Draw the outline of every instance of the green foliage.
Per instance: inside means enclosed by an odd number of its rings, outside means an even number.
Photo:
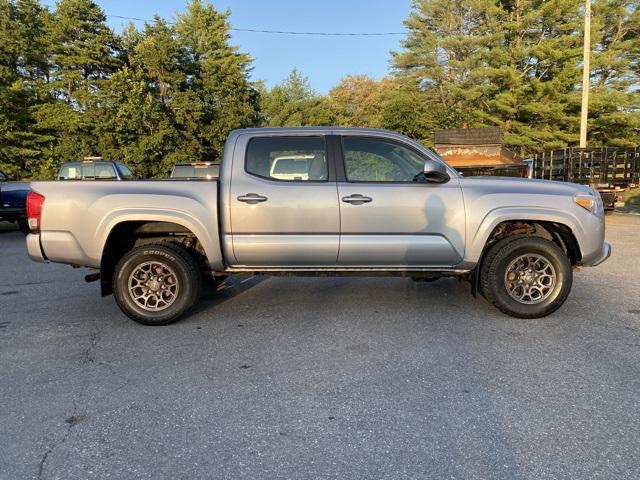
[[[346,77],[329,92],[328,100],[331,114],[336,125],[356,127],[364,126],[381,128],[382,124],[380,105],[383,89],[381,83],[365,75],[356,75]]]
[[[41,148],[50,138],[36,131],[32,111],[38,103],[38,88],[40,84],[40,78],[47,68],[45,45],[42,40],[44,33],[44,23],[47,18],[46,11],[34,0],[22,0],[15,2],[0,0],[0,168],[10,174],[29,172],[38,164]]]
[[[577,143],[578,138],[582,72],[583,4],[582,0],[513,0],[508,2],[478,1],[415,0],[413,11],[406,22],[409,32],[402,52],[392,54],[397,75],[417,82],[425,102],[439,120],[440,128],[468,126],[499,126],[504,130],[506,143],[522,155]],[[628,54],[639,49],[639,14],[635,0],[598,0],[593,3],[592,43],[593,59],[589,138],[592,145],[637,145],[640,141],[638,137],[638,58]],[[431,131],[426,131],[420,137],[431,137]]]
[[[296,126],[319,125],[328,125],[332,123],[329,106],[326,99],[317,95],[310,87],[307,79],[294,69],[284,81],[268,90],[261,86],[260,99],[260,108],[265,126]]]
[[[363,75],[347,76],[325,96],[313,92],[306,77],[296,70],[272,89],[248,80],[252,59],[230,44],[229,11],[218,11],[204,0],[192,0],[172,24],[158,17],[139,28],[130,23],[118,36],[107,27],[105,15],[95,0],[60,0],[51,11],[37,0],[0,0],[0,169],[28,177],[50,178],[62,162],[94,154],[127,162],[139,176],[165,176],[176,161],[218,160],[230,130],[248,126],[338,125],[383,128],[399,131],[430,145],[434,130],[464,126],[501,126],[508,145],[522,155],[575,144],[578,139],[582,73],[583,0],[415,0],[406,22],[408,33],[399,52],[391,53],[392,75],[379,81]],[[592,43],[589,145],[632,146],[640,145],[640,11],[637,0],[593,0]]]
[[[251,59],[229,44],[228,12],[218,12],[211,5],[200,0],[191,1],[173,25],[157,17],[140,31],[130,24],[118,37],[106,26],[104,13],[92,0],[61,0],[52,13],[34,0],[0,0],[0,168],[10,173],[19,171],[26,177],[51,178],[61,163],[91,155],[100,155],[129,163],[137,174],[145,176],[166,175],[177,161],[215,160],[219,158],[229,130],[257,124],[257,93],[247,80]]]
[[[158,92],[153,89],[142,71],[125,67],[110,77],[99,93],[99,107],[96,114],[100,119],[101,129],[98,133],[96,151],[106,158],[118,159],[128,164],[133,171],[142,176],[162,175],[172,166],[165,160],[177,147],[179,133],[159,96]]]
[[[49,87],[55,97],[63,99],[68,103],[77,103],[78,108],[87,109],[92,90],[99,87],[99,81],[117,69],[119,63],[113,52],[117,49],[115,34],[105,25],[106,18],[99,6],[91,0],[61,0],[47,23],[47,36],[50,42],[50,57],[51,67]]]
[[[594,52],[591,67],[591,80],[592,84],[590,106],[589,138],[592,145],[603,145],[628,147],[640,145],[640,95],[638,82],[640,78],[640,10],[637,0],[601,0],[593,4],[593,12],[592,43]]]

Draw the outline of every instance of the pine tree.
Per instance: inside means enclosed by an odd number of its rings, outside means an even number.
[[[117,70],[120,62],[116,54],[117,44],[116,37],[107,26],[105,14],[92,0],[61,0],[56,6],[56,10],[49,16],[45,25],[49,49],[48,56],[49,70],[48,81],[42,88],[43,101],[34,111],[36,131],[51,138],[42,152],[43,161],[37,175],[50,178],[62,162],[83,158],[88,155],[98,155],[95,132],[100,131],[100,120],[93,115],[96,104],[96,94],[109,74]]]
[[[157,92],[162,103],[168,106],[174,93],[179,91],[186,80],[186,75],[181,68],[183,54],[181,46],[176,39],[174,29],[168,25],[166,21],[156,16],[153,23],[145,25],[144,31],[136,39],[136,43],[129,55],[129,63],[135,68],[140,69]]]
[[[505,33],[503,49],[493,59],[487,74],[487,81],[492,85],[480,113],[483,124],[500,126],[505,134],[505,142],[523,157],[538,151],[560,148],[577,141],[580,106],[579,82],[581,77],[580,62],[582,51],[582,38],[580,34],[582,19],[578,0],[556,0],[549,2],[541,0],[518,0],[503,5]]]
[[[487,88],[484,73],[502,40],[502,35],[499,27],[500,9],[492,0],[414,0],[413,9],[405,23],[409,32],[402,44],[405,49],[401,52],[392,52],[392,60],[395,71],[428,95],[425,99],[445,118],[460,118],[470,124],[479,121],[476,107],[482,100]]]
[[[28,178],[38,163],[42,147],[51,138],[35,131],[32,111],[40,102],[38,88],[45,81],[47,74],[46,45],[42,40],[44,36],[43,30],[48,12],[35,0],[21,0],[14,2],[0,0],[0,167],[5,173],[18,174]]]
[[[590,116],[588,132],[589,145],[634,147],[640,145],[640,87],[638,83],[640,78],[640,9],[636,0],[599,0],[593,4],[592,23],[592,34],[591,89],[589,110]]]
[[[119,57],[128,65],[102,83],[98,96],[97,122],[102,124],[97,134],[99,151],[104,155],[112,155],[127,161],[138,174],[145,176],[160,176],[168,174],[175,163],[218,159],[230,130],[254,124],[257,118],[255,93],[247,80],[250,58],[229,45],[228,13],[219,13],[210,5],[196,0],[188,5],[186,13],[179,15],[173,26],[158,17],[140,33],[131,25],[121,34]]]
[[[219,159],[228,134],[231,130],[254,125],[258,118],[255,92],[249,83],[248,78],[251,58],[230,44],[229,12],[217,12],[212,5],[199,0],[193,0],[187,6],[186,13],[178,15],[175,27],[178,41],[185,56],[183,66],[188,82],[188,90],[175,99],[176,121],[183,131],[185,147],[196,151],[194,160],[202,159],[211,160]]]
[[[484,0],[446,2],[441,0],[415,0],[413,10],[406,23],[409,30],[403,52],[392,54],[397,76],[415,81],[426,105],[444,128],[466,123],[472,126],[499,126],[504,130],[506,143],[523,156],[539,151],[577,144],[580,106],[583,13],[582,0],[513,0],[500,3]],[[634,0],[598,0],[594,2],[594,21],[592,27],[592,86],[589,123],[591,144],[629,145],[638,143],[638,61],[632,52],[638,52],[638,8]]]
[[[48,33],[52,47],[51,57],[52,69],[52,80],[50,86],[54,91],[55,97],[63,99],[68,103],[73,103],[81,109],[85,108],[91,91],[98,86],[99,81],[118,68],[119,63],[114,53],[117,47],[115,36],[106,24],[106,16],[99,6],[91,0],[62,0],[56,5],[56,9],[48,26]]]

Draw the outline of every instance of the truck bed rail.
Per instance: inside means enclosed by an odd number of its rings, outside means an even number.
[[[634,148],[616,148],[612,147],[590,148],[576,148],[572,147],[538,154],[534,157],[533,178],[563,181],[589,185],[602,188],[626,188],[636,186],[640,183],[640,147]]]

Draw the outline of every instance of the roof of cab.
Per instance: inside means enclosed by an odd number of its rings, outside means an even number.
[[[360,133],[358,134],[375,133],[379,134],[382,133],[397,136],[405,136],[397,132],[389,130],[372,128],[351,127],[331,126],[306,126],[302,127],[274,127],[237,129],[232,131],[230,135],[236,134],[253,133],[261,133],[265,134],[272,133],[301,133],[320,132],[325,134],[332,133],[338,134],[343,133]]]
[[[229,134],[228,141],[235,141],[238,136],[249,134],[262,135],[266,136],[273,135],[307,135],[311,134],[324,135],[353,135],[353,134],[393,138],[410,142],[416,144],[420,144],[416,140],[397,132],[383,129],[352,127],[326,126],[306,126],[304,127],[273,127],[236,129]]]

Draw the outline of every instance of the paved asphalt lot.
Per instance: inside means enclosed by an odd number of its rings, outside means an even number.
[[[640,216],[615,215],[608,219],[608,238],[615,251],[608,263],[576,274],[573,293],[561,311],[544,320],[526,321],[508,318],[469,295],[468,285],[449,279],[427,284],[396,278],[271,278],[237,279],[220,293],[208,292],[195,313],[171,327],[143,327],[122,316],[111,297],[100,298],[98,285],[83,283],[84,271],[29,262],[19,233],[0,232],[0,475],[1,479],[176,478],[317,479],[404,478],[509,479],[571,478],[640,478]]]

